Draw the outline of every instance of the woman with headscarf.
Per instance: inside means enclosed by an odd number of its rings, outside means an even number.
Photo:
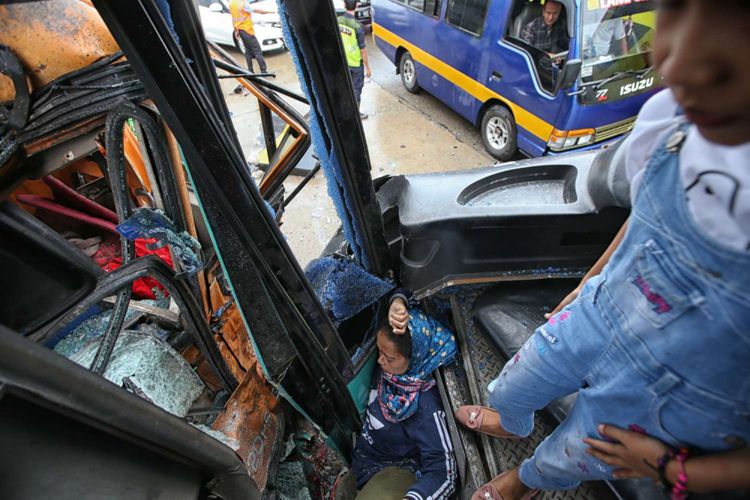
[[[440,366],[451,363],[455,360],[457,349],[454,335],[449,329],[416,308],[411,308],[405,327],[393,319],[406,314],[407,298],[402,294],[396,294],[391,298],[390,323],[386,323],[377,331],[378,359],[379,368],[374,377],[364,424],[353,453],[352,468],[361,491],[357,498],[422,500],[427,498],[440,499],[451,497],[455,491],[456,475],[456,463],[439,394],[432,374]]]

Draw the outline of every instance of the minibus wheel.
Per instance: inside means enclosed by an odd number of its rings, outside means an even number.
[[[511,112],[506,108],[500,105],[492,105],[487,109],[482,118],[480,131],[484,145],[488,152],[497,159],[503,161],[510,159],[517,149],[517,131],[515,121]]]
[[[404,52],[401,57],[399,63],[399,71],[403,85],[406,89],[408,91],[412,93],[417,93],[420,88],[417,81],[416,68],[414,61],[409,52]]]

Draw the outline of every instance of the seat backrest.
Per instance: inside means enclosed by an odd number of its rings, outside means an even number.
[[[527,3],[516,17],[513,22],[510,36],[517,38],[520,38],[521,32],[526,25],[537,17],[541,17],[542,13],[542,6],[536,3]]]

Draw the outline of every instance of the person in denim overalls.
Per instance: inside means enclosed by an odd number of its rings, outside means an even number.
[[[747,463],[747,444],[750,440],[750,253],[721,244],[696,225],[687,203],[685,187],[681,179],[679,154],[689,127],[696,125],[706,140],[720,144],[743,144],[750,141],[750,99],[748,94],[750,71],[725,63],[734,56],[721,54],[711,60],[701,53],[694,56],[698,63],[718,65],[720,71],[697,64],[689,77],[697,90],[712,86],[719,91],[728,79],[740,80],[734,106],[717,113],[685,109],[685,118],[665,135],[646,166],[624,236],[601,273],[586,281],[575,301],[554,314],[530,338],[489,387],[489,402],[496,412],[462,406],[456,416],[465,426],[499,437],[526,437],[532,432],[534,411],[565,395],[577,392],[579,397],[567,418],[520,467],[502,474],[475,493],[475,498],[529,499],[539,489],[570,489],[582,481],[614,478],[616,467],[590,453],[584,438],[598,437],[601,423],[647,435],[673,447],[691,446],[709,454],[726,455],[727,450],[741,450],[743,463]],[[683,23],[665,32],[686,44],[700,41],[694,35],[704,22],[709,32],[703,33],[703,43],[722,30],[735,34],[744,46],[731,48],[746,57],[750,39],[745,23],[750,19],[750,9],[738,2],[729,2],[717,11],[706,0],[691,0],[662,6],[658,16]],[[680,105],[692,104],[690,92],[676,84],[674,67],[665,68],[670,51],[659,53],[659,23],[653,56]],[[716,94],[716,109],[728,100]],[[690,48],[684,45],[669,48],[681,53]],[[750,158],[744,156],[745,168],[750,170]],[[704,100],[698,105],[712,106]]]
[[[518,471],[523,484],[542,489],[566,489],[576,487],[581,480],[612,478],[612,469],[585,452],[584,436],[597,436],[597,425],[602,422],[643,431],[675,447],[687,443],[710,452],[734,448],[741,439],[750,443],[750,386],[747,369],[750,350],[750,255],[728,251],[703,236],[690,220],[678,176],[677,154],[685,125],[670,135],[658,153],[653,156],[639,190],[626,236],[601,274],[587,281],[577,300],[540,327],[490,386],[490,404],[500,412],[503,429],[517,436],[529,436],[533,427],[533,412],[557,398],[578,391],[578,399],[570,415],[557,430],[544,441]]]

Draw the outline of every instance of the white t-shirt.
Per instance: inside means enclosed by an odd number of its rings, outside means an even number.
[[[725,146],[712,143],[703,138],[696,126],[690,126],[685,140],[679,153],[680,174],[690,213],[697,224],[707,235],[725,246],[742,251],[750,251],[750,142],[735,146]],[[655,148],[663,142],[667,136],[683,118],[675,116],[678,105],[668,88],[654,96],[645,103],[640,112],[634,128],[623,147],[626,147],[626,173],[631,186],[630,197],[634,200],[646,166]]]

